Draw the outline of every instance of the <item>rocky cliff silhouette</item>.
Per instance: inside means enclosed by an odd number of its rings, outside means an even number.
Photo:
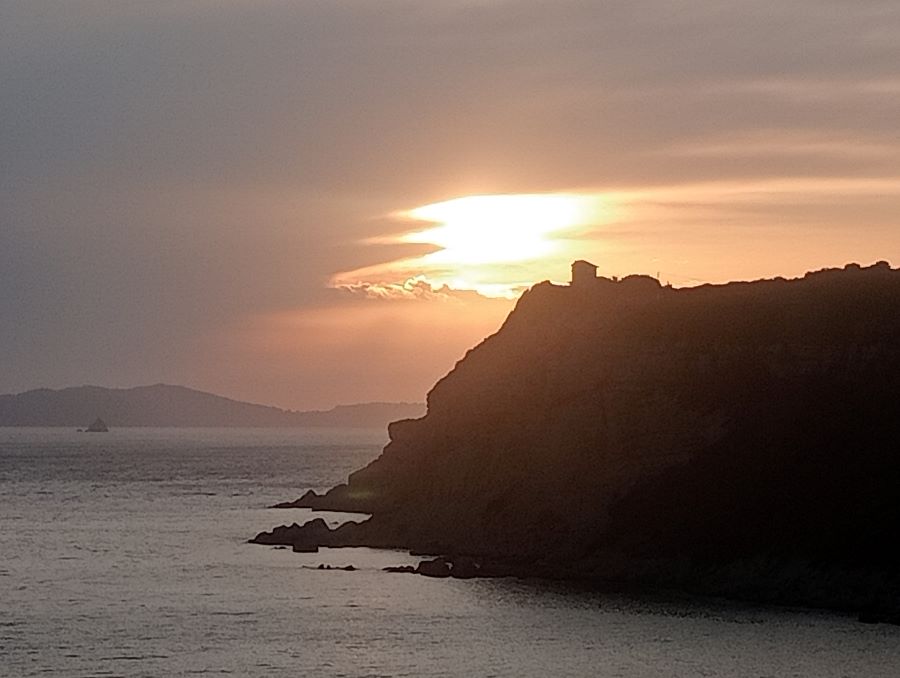
[[[378,459],[323,497],[308,493],[301,505],[373,513],[367,522],[313,535],[297,526],[257,535],[261,543],[363,544],[402,547],[451,556],[465,555],[505,562],[510,571],[634,580],[791,602],[832,605],[865,606],[898,600],[896,548],[900,530],[900,272],[881,263],[810,273],[803,278],[674,289],[642,276],[565,287],[541,282],[523,296],[500,330],[471,351],[429,393],[426,417],[390,424],[390,442]]]

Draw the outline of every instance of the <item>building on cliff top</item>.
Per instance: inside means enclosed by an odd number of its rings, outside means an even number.
[[[570,287],[584,291],[601,289],[608,285],[616,285],[629,292],[645,292],[658,291],[662,287],[658,278],[647,275],[632,274],[620,280],[617,276],[609,278],[597,275],[597,266],[585,260],[577,260],[571,264],[572,273]],[[668,283],[665,288],[672,288]]]
[[[571,264],[571,286],[581,286],[595,283],[597,279],[597,266],[585,260],[577,260]]]

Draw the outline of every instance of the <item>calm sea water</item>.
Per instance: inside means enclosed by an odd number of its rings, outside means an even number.
[[[60,429],[0,429],[0,676],[591,676],[900,677],[900,627],[860,625],[850,618],[819,612],[769,609],[686,599],[601,594],[569,586],[518,580],[436,580],[381,572],[382,566],[416,561],[403,553],[348,548],[304,555],[245,543],[257,531],[311,516],[308,511],[265,509],[270,503],[294,497],[307,488],[325,489],[376,456],[386,439],[383,430],[326,430],[122,429],[93,435]],[[318,563],[358,566],[357,572],[315,570]],[[324,514],[335,523],[347,516]]]

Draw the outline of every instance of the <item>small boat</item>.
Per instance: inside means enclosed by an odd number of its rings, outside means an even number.
[[[101,432],[108,432],[109,430],[107,424],[99,417],[85,429],[85,432],[90,432],[94,433]]]

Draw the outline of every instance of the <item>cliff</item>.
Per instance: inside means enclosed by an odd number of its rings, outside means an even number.
[[[689,584],[700,573],[737,571],[753,562],[784,585],[782,565],[801,563],[804,570],[867,573],[896,594],[895,581],[881,582],[900,563],[892,547],[900,535],[900,351],[900,272],[883,263],[865,269],[856,266],[807,274],[804,278],[673,289],[641,276],[570,287],[541,283],[525,293],[500,330],[469,352],[430,392],[425,417],[390,424],[390,442],[378,459],[324,497],[307,496],[306,505],[372,512],[372,519],[327,537],[324,542],[403,546],[438,553],[493,557],[541,566],[549,557],[570,564],[570,573],[621,577],[643,572],[652,580]],[[281,537],[297,539],[303,528]]]

